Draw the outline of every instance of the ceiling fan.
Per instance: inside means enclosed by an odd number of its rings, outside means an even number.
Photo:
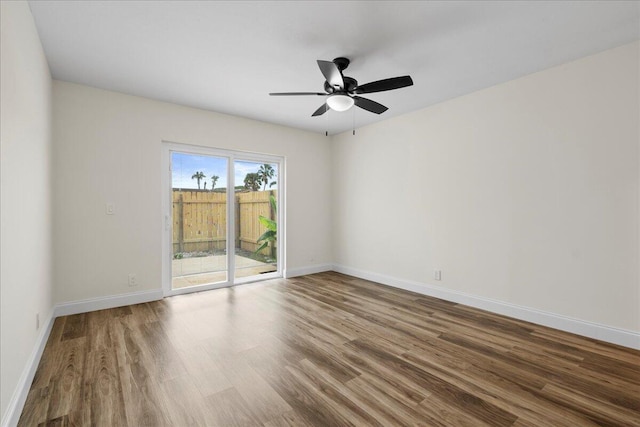
[[[326,102],[315,111],[311,116],[320,116],[330,109],[337,111],[346,111],[354,105],[368,111],[378,114],[385,112],[388,108],[381,104],[358,95],[392,90],[414,85],[410,76],[400,76],[376,81],[361,85],[354,79],[343,75],[343,71],[349,66],[350,60],[343,57],[339,57],[331,61],[317,60],[318,65],[326,80],[324,86],[326,93],[314,92],[294,92],[270,93],[271,96],[326,96]]]

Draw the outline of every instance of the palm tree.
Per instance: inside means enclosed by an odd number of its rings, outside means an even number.
[[[263,190],[263,191],[266,190],[266,187],[269,182],[270,179],[274,177],[275,172],[274,168],[269,164],[264,164],[262,165],[261,165],[257,173],[260,179],[264,185]]]
[[[247,173],[244,180],[244,187],[252,191],[258,191],[261,183],[260,177],[259,177],[258,173]]]
[[[197,179],[198,189],[200,189],[200,184],[201,180],[205,178],[205,174],[203,172],[199,171],[192,175],[192,179]]]
[[[219,180],[219,176],[215,175],[214,174],[211,178],[212,182],[211,191],[213,191],[218,180]]]

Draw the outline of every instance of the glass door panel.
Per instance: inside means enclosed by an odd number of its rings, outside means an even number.
[[[235,193],[235,244],[234,275],[235,279],[246,279],[251,280],[265,274],[278,271],[278,184],[279,168],[277,163],[269,163],[254,161],[234,160]]]
[[[227,180],[229,167],[227,158],[207,155],[171,152],[172,251],[171,286],[173,290],[183,288],[214,284],[229,281],[227,251]]]

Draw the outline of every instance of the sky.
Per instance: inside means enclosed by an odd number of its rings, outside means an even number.
[[[201,188],[204,188],[204,181],[207,180],[207,189],[211,189],[211,177],[214,175],[220,176],[214,188],[220,188],[227,187],[227,159],[213,156],[196,155],[174,152],[173,151],[171,160],[172,166],[172,188],[193,189],[198,189],[197,180],[191,178],[196,172],[201,171],[205,174],[205,179],[201,181]],[[264,162],[235,161],[235,186],[244,185],[244,179],[247,173],[255,173]],[[277,182],[278,174],[277,164],[271,164],[276,172],[275,172],[273,180]],[[274,190],[276,186],[270,188]]]

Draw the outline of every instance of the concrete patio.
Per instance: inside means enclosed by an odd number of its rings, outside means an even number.
[[[172,289],[222,282],[227,281],[227,273],[226,269],[227,255],[214,255],[212,256],[185,258],[172,260]],[[238,278],[251,276],[269,272],[276,271],[276,266],[271,264],[265,263],[237,255],[235,255],[235,277]]]

